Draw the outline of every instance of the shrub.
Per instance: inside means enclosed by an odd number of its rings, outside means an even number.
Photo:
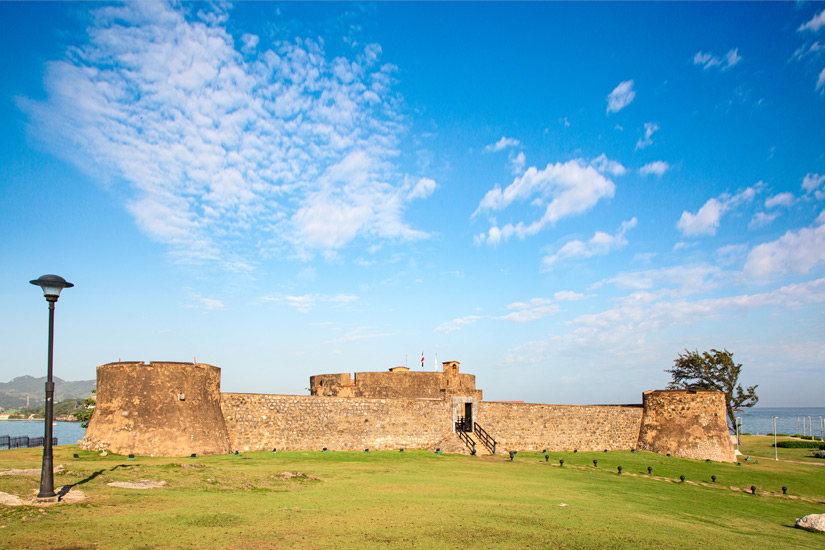
[[[813,452],[813,456],[816,458],[821,458],[825,459],[825,450],[819,450]]]
[[[821,449],[825,448],[825,444],[823,444],[817,441],[807,441],[789,440],[781,441],[776,443],[777,448],[811,449]]]
[[[811,440],[818,441],[816,440],[822,441],[822,437],[807,435],[796,434],[792,436],[792,437],[800,439]]]

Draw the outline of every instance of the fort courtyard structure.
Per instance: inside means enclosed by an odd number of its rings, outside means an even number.
[[[220,392],[220,368],[200,363],[140,362],[110,363],[97,367],[97,399],[95,411],[80,447],[89,450],[106,450],[117,453],[157,456],[182,456],[256,450],[388,450],[412,448],[479,454],[519,451],[562,451],[643,450],[688,458],[735,462],[734,450],[727,429],[723,392],[677,390],[644,392],[642,404],[584,406],[484,401],[472,374],[461,373],[458,361],[443,362],[441,372],[413,372],[402,366],[387,371],[312,375],[309,396]]]

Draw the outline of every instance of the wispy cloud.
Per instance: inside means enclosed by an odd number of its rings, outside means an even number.
[[[666,171],[671,167],[667,162],[663,161],[655,161],[642,166],[638,171],[643,175],[654,175],[660,177],[662,177]]]
[[[787,207],[792,206],[795,200],[794,195],[789,192],[784,192],[773,196],[769,197],[765,200],[765,208],[774,208],[780,206]]]
[[[808,31],[818,32],[825,24],[825,10],[822,10],[817,14],[810,20],[800,26],[798,29],[799,32]]]
[[[520,143],[517,139],[505,137],[503,136],[500,140],[493,144],[487,145],[484,149],[485,152],[497,152],[505,149],[511,147],[516,147],[520,145]]]
[[[355,301],[359,298],[353,295],[345,294],[332,295],[318,294],[308,294],[304,295],[289,295],[267,296],[261,298],[261,301],[287,304],[302,313],[307,313],[321,303],[331,304],[334,307],[342,307]]]
[[[825,199],[825,178],[825,174],[822,175],[813,173],[809,173],[803,178],[802,187],[806,194],[813,195],[817,200],[821,200]]]
[[[473,215],[489,212],[501,211],[517,201],[531,201],[533,205],[544,207],[544,213],[542,217],[530,223],[518,222],[505,224],[502,228],[495,224],[487,232],[476,236],[476,243],[486,243],[495,246],[515,235],[521,238],[535,234],[563,218],[583,213],[593,207],[599,200],[613,196],[616,185],[591,166],[585,166],[578,158],[564,163],[549,164],[542,171],[532,166],[503,190],[497,186],[487,192]]]
[[[607,106],[606,113],[608,114],[617,112],[624,108],[632,102],[635,97],[635,91],[633,90],[634,82],[633,80],[628,80],[620,83],[607,96]]]
[[[609,159],[603,152],[602,154],[591,161],[590,165],[597,169],[601,174],[609,174],[615,176],[621,176],[626,173],[626,169],[622,164],[617,161]]]
[[[328,344],[339,344],[364,341],[386,336],[387,336],[391,333],[374,332],[371,327],[359,327],[338,338],[333,339],[326,342]]]
[[[553,315],[559,311],[559,306],[550,299],[540,298],[535,298],[527,302],[519,302],[513,303],[507,306],[507,310],[512,310],[512,312],[498,318],[500,319],[520,323],[533,322],[549,315]]]
[[[478,315],[470,315],[454,319],[452,321],[446,322],[436,327],[435,332],[444,332],[448,334],[461,329],[466,326],[474,323],[481,319],[488,318],[488,316]]]
[[[542,264],[545,269],[551,269],[556,262],[565,259],[571,259],[588,258],[599,255],[604,255],[627,245],[626,233],[638,224],[635,217],[622,223],[618,231],[613,235],[604,232],[598,231],[587,241],[576,240],[568,241],[556,252],[543,258]]]
[[[203,297],[199,295],[192,295],[191,298],[195,303],[187,307],[203,309],[208,311],[211,310],[220,310],[225,308],[223,301],[218,299]]]
[[[825,215],[820,214],[813,226],[788,231],[779,239],[758,245],[751,250],[745,263],[744,272],[747,276],[760,280],[769,279],[775,275],[789,273],[806,274],[817,265],[825,263]]]
[[[726,212],[742,203],[752,201],[762,184],[761,182],[755,186],[747,188],[743,191],[733,196],[726,194],[708,200],[695,214],[684,210],[676,226],[684,236],[714,235],[720,223],[722,217]]]
[[[536,297],[524,302],[516,302],[509,304],[504,308],[510,313],[497,316],[493,315],[470,315],[454,319],[438,326],[434,331],[449,333],[456,331],[483,319],[512,322],[522,324],[537,321],[547,316],[554,315],[560,311],[559,303],[582,300],[588,297],[583,294],[571,291],[559,291],[554,294],[553,298]]]
[[[695,54],[693,60],[694,65],[701,66],[705,70],[713,68],[717,68],[722,71],[726,71],[740,62],[742,58],[738,53],[738,48],[729,50],[722,58],[714,56],[713,54],[700,51]]]
[[[87,44],[74,49],[64,60],[49,63],[45,75],[46,97],[43,101],[19,100],[30,116],[32,128],[54,151],[108,185],[123,186],[128,209],[143,232],[167,246],[174,258],[183,261],[215,261],[230,269],[249,269],[254,258],[290,251],[312,256],[313,250],[340,248],[359,238],[370,240],[413,240],[428,236],[404,222],[404,213],[409,201],[426,197],[434,188],[430,181],[407,177],[395,166],[399,136],[406,132],[397,94],[393,90],[393,65],[379,62],[381,47],[373,43],[354,50],[350,58],[327,56],[321,43],[309,40],[267,43],[255,35],[244,34],[237,47],[226,26],[229,13],[179,9],[165,4],[139,2],[96,9]]]
[[[659,130],[658,124],[651,122],[647,122],[643,124],[645,129],[645,134],[643,138],[639,138],[636,145],[636,149],[643,149],[649,146],[653,143],[652,137],[655,132]]]

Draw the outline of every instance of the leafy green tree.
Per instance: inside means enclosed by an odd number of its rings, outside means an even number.
[[[83,401],[83,409],[79,412],[75,414],[75,418],[81,422],[81,427],[87,428],[95,408],[95,399],[94,395],[97,390],[91,390],[92,396],[88,398]]]
[[[664,370],[672,375],[672,379],[667,389],[703,389],[720,391],[725,394],[727,415],[731,432],[735,432],[736,421],[735,410],[744,407],[753,407],[758,401],[758,397],[755,392],[758,384],[745,389],[737,382],[743,365],[733,362],[731,351],[712,349],[708,352],[689,351],[685,348],[685,354],[680,354],[674,362],[674,368]]]

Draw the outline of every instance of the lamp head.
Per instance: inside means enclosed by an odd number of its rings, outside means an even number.
[[[73,284],[68,282],[60,276],[50,274],[48,275],[43,275],[38,279],[29,281],[32,284],[38,286],[43,290],[44,296],[48,301],[57,301],[61,291],[64,288],[69,288],[74,286]]]

